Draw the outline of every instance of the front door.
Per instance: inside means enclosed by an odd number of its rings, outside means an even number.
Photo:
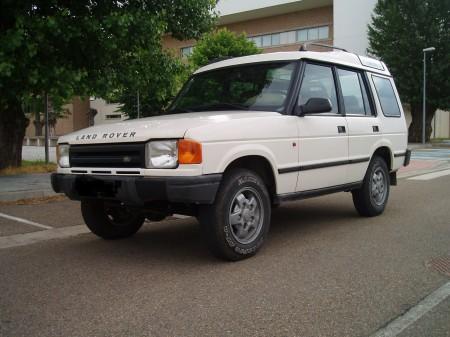
[[[323,64],[305,63],[297,104],[301,106],[311,98],[328,98],[332,105],[332,112],[323,113],[298,117],[297,121],[299,130],[299,144],[298,148],[299,154],[299,173],[296,191],[307,191],[342,185],[348,182],[347,176],[348,162],[348,145],[347,124],[345,116],[341,114],[338,104],[334,67]]]

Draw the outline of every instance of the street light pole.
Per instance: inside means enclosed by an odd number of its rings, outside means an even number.
[[[426,138],[426,53],[428,52],[432,52],[436,49],[434,47],[431,47],[423,49],[423,105],[422,120],[422,144],[425,144]]]
[[[44,147],[45,151],[45,163],[48,164],[49,162],[49,101],[47,91],[44,96],[44,111],[45,131],[45,143]]]

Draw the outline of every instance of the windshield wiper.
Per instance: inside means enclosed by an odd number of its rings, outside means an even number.
[[[191,111],[203,111],[220,110],[224,109],[237,110],[248,110],[248,107],[244,105],[238,103],[218,102],[219,103],[215,103],[207,104],[190,108]]]

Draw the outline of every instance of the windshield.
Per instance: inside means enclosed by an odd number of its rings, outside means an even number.
[[[190,78],[171,107],[169,111],[173,113],[218,110],[251,110],[274,111],[280,112],[284,110],[289,89],[295,68],[296,62],[254,64],[242,66],[230,67],[200,73]]]

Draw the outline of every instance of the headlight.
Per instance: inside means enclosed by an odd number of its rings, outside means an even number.
[[[71,147],[67,144],[58,144],[57,147],[57,159],[58,165],[62,168],[66,168],[70,167],[69,156],[69,149]]]
[[[146,144],[146,168],[175,168],[178,163],[178,155],[177,140],[162,140],[160,141],[152,141]]]

